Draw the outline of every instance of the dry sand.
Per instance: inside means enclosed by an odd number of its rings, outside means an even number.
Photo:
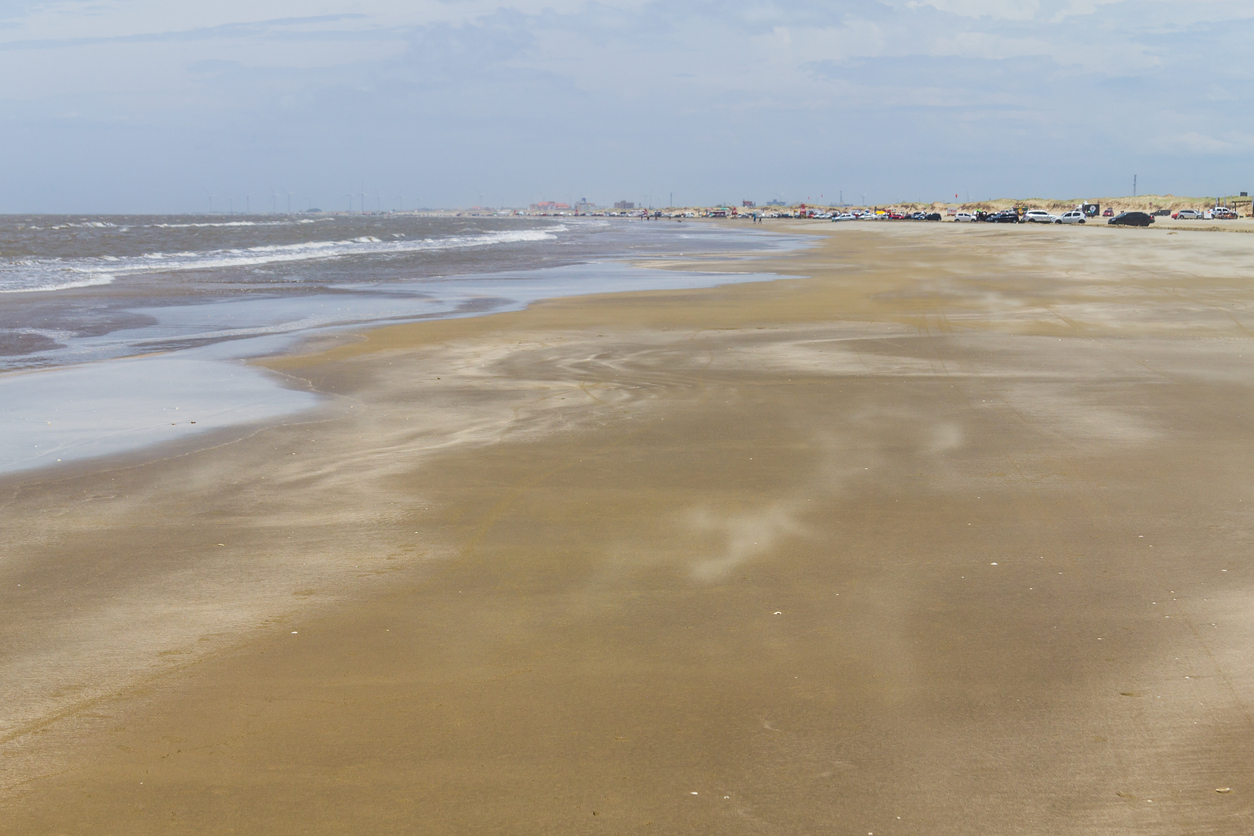
[[[270,366],[333,397],[320,413],[200,450],[171,451],[1,482],[0,519],[0,832],[120,834],[473,833],[1248,834],[1254,803],[1254,614],[1250,552],[1252,508],[1254,236],[1163,230],[886,224],[781,228],[816,232],[820,245],[792,256],[723,265],[808,277],[707,290],[568,299],[481,319],[390,327]]]

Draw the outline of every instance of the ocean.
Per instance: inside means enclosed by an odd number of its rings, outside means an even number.
[[[317,406],[321,396],[290,387],[278,376],[243,361],[284,351],[312,335],[378,324],[475,315],[518,309],[541,298],[632,290],[700,287],[777,277],[632,267],[633,259],[711,259],[739,252],[787,249],[801,245],[800,238],[749,228],[737,229],[687,222],[584,218],[446,217],[390,215],[8,216],[0,219],[0,473],[52,467],[269,420]]]

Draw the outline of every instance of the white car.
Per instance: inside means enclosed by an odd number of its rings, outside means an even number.
[[[1056,223],[1060,218],[1044,210],[1034,209],[1027,211],[1020,222],[1027,223]]]
[[[858,216],[852,213],[846,213],[833,214],[831,219],[833,222],[857,220]]]
[[[1203,213],[1197,210],[1191,209],[1182,209],[1171,215],[1175,219],[1200,219],[1203,217]]]
[[[1075,223],[1084,224],[1086,221],[1086,217],[1081,209],[1072,209],[1057,218],[1056,223],[1063,224],[1071,224]]]
[[[959,211],[954,215],[953,222],[962,222],[967,223],[976,221],[976,216],[972,213],[963,211]]]

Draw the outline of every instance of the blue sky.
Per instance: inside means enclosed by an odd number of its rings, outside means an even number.
[[[272,207],[348,208],[348,193],[366,194],[366,206],[517,206],[544,199],[690,203],[750,200],[872,201],[1103,196],[1130,193],[1135,173],[1140,190],[1205,196],[1254,188],[1254,0],[756,0],[601,0],[458,0],[213,0],[0,0],[0,126],[6,149],[0,169],[0,212],[196,211]]]

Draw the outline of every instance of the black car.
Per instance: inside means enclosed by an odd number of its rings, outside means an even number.
[[[921,219],[927,221],[941,221],[942,217],[940,213],[933,212],[933,213],[925,213]]]
[[[1108,224],[1146,227],[1155,222],[1154,218],[1147,213],[1139,211],[1123,212],[1108,220]]]
[[[1010,210],[1004,210],[988,216],[985,221],[992,223],[1019,223],[1019,217],[1016,211]]]

